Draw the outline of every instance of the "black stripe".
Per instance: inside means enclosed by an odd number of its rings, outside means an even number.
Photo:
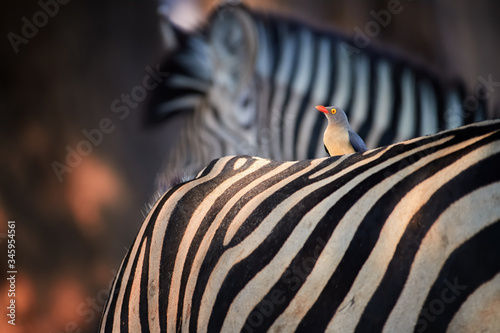
[[[126,255],[122,264],[122,268],[115,278],[115,287],[114,291],[115,292],[111,291],[107,301],[104,309],[109,308],[107,317],[106,318],[105,332],[112,332],[113,326],[115,308],[123,276],[126,266],[130,258],[130,249]]]
[[[216,159],[212,161],[204,168],[202,174],[196,179],[202,178],[208,175],[213,169],[218,160]]]
[[[465,125],[470,124],[474,122],[474,111],[470,111],[465,108],[468,104],[466,103],[466,99],[467,95],[466,92],[467,90],[463,82],[459,81],[456,85],[456,90],[455,90],[458,96],[458,102],[460,106],[461,112],[461,116],[463,119],[463,124]],[[479,101],[479,98],[475,100]],[[471,94],[471,96],[475,96]]]
[[[423,239],[437,218],[452,203],[476,189],[500,179],[500,173],[491,172],[500,162],[500,153],[490,158],[473,165],[452,179],[435,192],[411,219],[397,247],[393,257],[389,264],[382,280],[376,291],[365,309],[356,330],[358,332],[364,332],[370,329],[377,331],[382,329],[404,286],[416,253]],[[500,134],[496,133],[491,136],[483,139],[478,142],[463,149],[440,159],[449,163],[454,162],[459,158],[470,152],[494,141],[500,139]],[[441,161],[437,160],[428,169],[434,169],[433,173],[441,170],[447,165],[442,165]],[[399,195],[403,192],[396,191]],[[432,170],[423,170],[428,172]]]
[[[141,293],[140,294],[140,310],[139,308],[141,329],[144,332],[150,332],[148,317],[149,318],[148,292],[149,288],[148,289],[149,275],[149,259],[151,243],[151,239],[149,236],[145,245],[146,246],[144,256],[140,288]]]
[[[445,119],[445,113],[448,112],[447,107],[449,107],[446,102],[445,93],[442,86],[438,83],[438,81],[434,79],[435,80],[431,80],[432,87],[434,91],[436,100],[436,108],[437,114],[433,116],[438,120],[438,126],[437,130],[441,129],[442,130],[446,128]]]
[[[375,68],[377,64],[377,60],[370,56],[369,61],[370,70],[369,79],[369,93],[367,109],[368,109],[367,116],[360,128],[358,132],[359,136],[363,138],[366,138],[373,126],[373,120],[374,104],[375,96],[377,88],[377,77]]]
[[[143,239],[138,245],[137,253],[133,260],[128,281],[122,281],[126,283],[125,290],[123,296],[123,301],[121,310],[120,315],[120,332],[128,332],[129,330],[128,323],[129,325],[129,319],[128,314],[130,306],[130,299],[132,286],[133,282],[137,277],[135,276],[137,267],[138,261],[140,257],[141,247],[146,245],[144,237]],[[142,275],[142,271],[137,274]]]
[[[389,127],[383,134],[379,142],[378,141],[378,146],[383,146],[391,144],[393,142],[396,135],[396,131],[398,127],[398,123],[401,116],[402,100],[403,73],[403,65],[399,62],[392,66],[392,73],[391,78],[393,86],[393,90],[394,96],[393,103],[391,106],[392,111],[391,114],[391,119]]]
[[[273,105],[273,98],[275,94],[276,84],[277,84],[275,79],[278,71],[280,61],[280,57],[283,53],[283,40],[279,37],[278,32],[278,27],[276,22],[274,21],[263,20],[262,22],[264,27],[265,33],[267,33],[268,41],[268,45],[272,58],[272,68],[269,80],[270,86],[270,90],[267,110],[262,111],[264,112],[268,112],[268,109],[272,116],[274,110],[272,109]]]
[[[354,103],[356,80],[357,78],[355,66],[358,64],[357,59],[354,55],[354,58],[351,54],[347,55],[347,48],[348,48],[347,44],[343,44],[339,42],[337,42],[339,46],[338,47],[341,54],[339,55],[340,57],[344,56],[349,58],[349,66],[348,70],[351,80],[350,79],[349,95],[344,111],[349,119],[351,115],[351,110]]]

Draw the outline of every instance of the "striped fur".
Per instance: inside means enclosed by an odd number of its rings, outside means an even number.
[[[500,241],[500,121],[487,121],[357,154],[292,162],[282,162],[247,156],[225,157],[211,162],[195,179],[176,186],[165,193],[149,213],[117,275],[102,320],[101,332],[207,332],[307,331],[354,332],[424,332],[498,332],[500,328]]]
[[[189,169],[193,174],[213,159],[227,155],[247,154],[279,160],[300,160],[327,156],[323,150],[322,135],[327,124],[322,114],[313,109],[315,105],[337,105],[345,110],[353,128],[365,141],[369,149],[483,120],[485,116],[483,104],[477,112],[464,112],[462,104],[466,95],[461,84],[446,88],[438,77],[425,68],[408,61],[397,55],[371,48],[357,49],[349,38],[335,33],[319,31],[299,22],[252,12],[241,6],[227,5],[215,10],[208,25],[195,34],[183,35],[177,31],[181,46],[167,60],[163,70],[171,73],[153,99],[149,119],[153,124],[176,114],[184,114],[188,119],[168,160],[167,173],[173,169]]]

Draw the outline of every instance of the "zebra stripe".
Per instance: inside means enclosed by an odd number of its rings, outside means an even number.
[[[462,105],[466,91],[458,84],[448,88],[431,72],[396,55],[370,48],[359,50],[346,38],[333,33],[315,30],[302,23],[252,12],[244,7],[232,4],[216,9],[209,24],[197,34],[183,36],[180,49],[169,57],[163,70],[171,73],[154,97],[149,116],[151,122],[157,122],[177,112],[188,113],[191,119],[181,131],[180,139],[166,169],[190,169],[194,174],[211,160],[225,155],[248,154],[279,160],[295,160],[325,157],[322,136],[327,124],[323,115],[314,109],[314,105],[341,105],[351,121],[352,128],[366,141],[368,148],[378,147],[485,119],[483,104],[474,114],[464,113]]]
[[[121,267],[113,286],[101,323],[100,332],[160,331],[164,332],[307,331],[353,332],[464,331],[500,330],[498,310],[500,287],[500,242],[500,174],[496,171],[500,162],[500,121],[487,121],[361,153],[295,162],[283,162],[247,156],[232,156],[214,160],[192,180],[178,185],[166,192],[149,213]]]

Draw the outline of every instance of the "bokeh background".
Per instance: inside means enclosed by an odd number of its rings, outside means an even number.
[[[112,278],[142,222],[145,206],[151,200],[156,175],[164,163],[182,116],[154,127],[145,127],[142,121],[148,100],[144,100],[122,121],[111,110],[111,103],[142,83],[148,65],[153,68],[166,56],[158,25],[157,1],[61,1],[57,13],[15,52],[8,37],[9,33],[22,34],[23,17],[30,21],[42,9],[37,1],[1,1],[0,6],[1,43],[0,47],[0,232],[0,332],[95,332]],[[461,78],[472,92],[479,83],[478,75],[495,81],[487,104],[493,111],[500,100],[500,67],[499,62],[500,2],[453,0],[418,1],[399,0],[403,10],[370,42],[427,64],[447,80]],[[388,1],[332,0],[251,0],[243,2],[251,8],[297,18],[323,28],[329,27],[343,34],[352,35],[357,27],[363,31],[367,23],[375,19],[369,13],[387,9]],[[74,149],[85,138],[82,133],[99,127],[102,120],[109,118],[114,128],[73,168],[58,179],[52,167],[54,161],[64,163],[68,149]],[[213,0],[164,1],[169,7],[171,19],[185,29],[194,29],[205,22],[207,15],[220,2]],[[7,224],[8,220],[16,220],[16,326],[9,325],[5,313],[8,302],[7,265]]]

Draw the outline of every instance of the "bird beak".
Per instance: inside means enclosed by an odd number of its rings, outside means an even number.
[[[326,114],[328,114],[328,111],[326,107],[321,105],[317,105],[319,106],[316,106],[316,109]]]

